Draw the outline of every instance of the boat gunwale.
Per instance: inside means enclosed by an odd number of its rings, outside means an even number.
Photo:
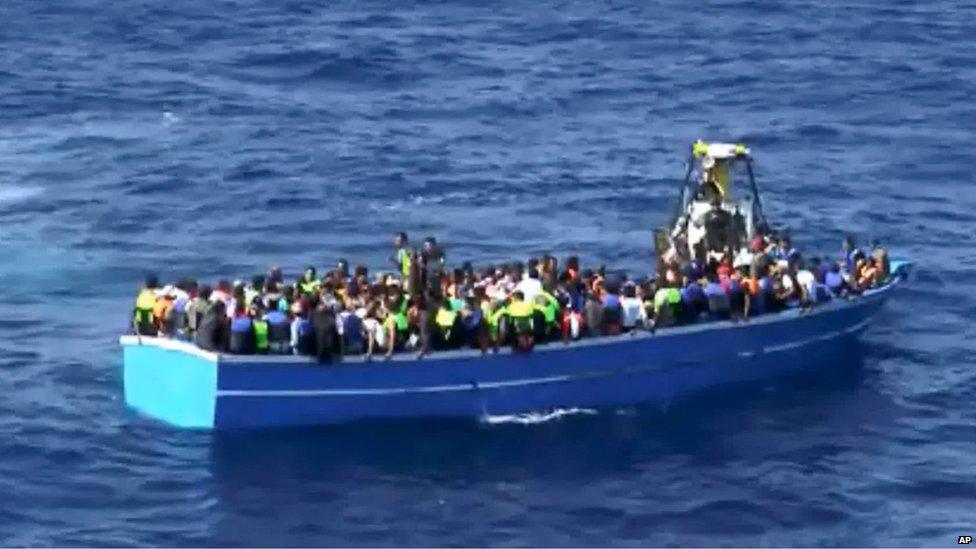
[[[565,345],[557,341],[535,347],[533,353],[564,351],[584,347],[608,345],[695,333],[763,325],[810,317],[864,304],[878,299],[896,287],[907,278],[911,262],[892,262],[893,276],[890,281],[881,287],[870,289],[852,299],[836,299],[806,311],[795,308],[765,314],[745,320],[725,320],[667,327],[659,330],[635,330],[628,334],[600,336],[582,339]],[[237,355],[204,350],[189,342],[152,336],[123,335],[118,339],[122,346],[133,346],[149,345],[164,349],[188,353],[220,365],[279,365],[283,366],[315,364],[315,357],[306,355]],[[394,362],[412,362],[418,364],[463,358],[482,358],[510,355],[515,351],[506,346],[493,353],[483,354],[479,349],[464,349],[445,351],[435,351],[419,359],[414,352],[399,352],[388,358],[381,354],[374,354],[370,361],[364,355],[345,355],[338,364],[380,364]]]

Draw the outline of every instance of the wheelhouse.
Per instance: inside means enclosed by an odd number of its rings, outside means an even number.
[[[696,248],[706,237],[706,228],[703,220],[707,213],[716,206],[743,220],[745,239],[751,239],[758,231],[765,231],[769,226],[765,216],[759,191],[754,175],[751,151],[744,144],[721,143],[709,143],[699,140],[692,144],[684,177],[680,185],[676,207],[669,227],[658,230],[655,237],[655,247],[660,255],[671,248],[686,257],[694,257]]]

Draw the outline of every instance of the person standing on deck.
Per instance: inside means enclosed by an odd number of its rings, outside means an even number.
[[[425,291],[429,300],[439,300],[442,296],[442,291],[441,282],[446,258],[442,247],[439,245],[434,237],[425,238],[421,260],[423,268],[423,279]]]
[[[406,232],[399,232],[394,237],[393,241],[395,249],[395,255],[390,258],[390,262],[395,266],[405,281],[410,276],[410,272],[412,260],[408,236]]]
[[[335,312],[332,306],[324,301],[320,301],[313,314],[311,319],[315,340],[315,348],[317,361],[321,364],[334,362],[341,352],[341,345],[338,332]]]
[[[212,305],[200,320],[194,335],[194,341],[199,348],[214,352],[219,352],[226,349],[229,341],[229,327],[225,309],[225,305],[223,301],[216,301]]]

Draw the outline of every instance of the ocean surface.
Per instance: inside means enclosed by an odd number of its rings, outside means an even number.
[[[893,1],[550,2],[192,1],[6,0],[0,4],[0,545],[355,545],[609,545],[955,545],[957,536],[976,534],[976,151],[976,6],[969,0]],[[120,333],[125,327],[144,271],[164,276],[247,277],[279,262],[292,274],[310,262],[325,268],[340,257],[382,268],[395,230],[439,237],[453,261],[487,262],[549,251],[646,273],[651,263],[652,229],[668,217],[690,142],[699,137],[751,145],[768,212],[803,249],[835,253],[844,232],[883,240],[895,255],[917,261],[916,275],[866,334],[862,353],[812,379],[784,380],[650,408],[554,411],[469,422],[393,422],[227,436],[172,430],[131,413],[122,401]]]

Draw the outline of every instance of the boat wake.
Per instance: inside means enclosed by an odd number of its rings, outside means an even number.
[[[574,408],[558,408],[553,410],[542,412],[531,412],[518,414],[500,415],[493,415],[487,414],[480,417],[481,422],[491,425],[504,424],[511,424],[534,425],[554,421],[566,416],[579,415],[595,415],[599,412],[593,409],[572,407]]]

